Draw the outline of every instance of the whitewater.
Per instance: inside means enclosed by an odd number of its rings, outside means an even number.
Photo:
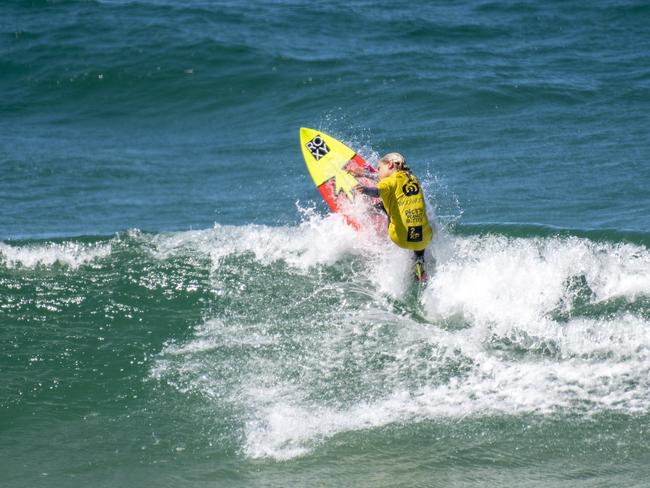
[[[459,422],[469,418],[524,415],[592,417],[598,413],[647,414],[649,409],[650,336],[649,327],[650,251],[643,245],[558,235],[519,237],[490,233],[459,235],[442,227],[432,247],[428,262],[430,280],[419,296],[408,272],[411,255],[371,232],[358,234],[338,217],[307,211],[299,226],[217,225],[207,230],[150,234],[132,231],[92,242],[65,240],[55,242],[3,243],[0,249],[3,284],[37,273],[61,275],[57,285],[41,294],[66,294],[81,272],[100,279],[104,269],[140,266],[140,300],[147,301],[147,290],[155,288],[205,294],[210,302],[185,338],[168,339],[160,351],[152,353],[145,382],[168,384],[180,393],[201,396],[215,412],[227,412],[232,440],[244,457],[286,460],[306,455],[338,434],[426,421]],[[17,313],[28,305],[4,298],[3,310]],[[189,267],[198,267],[205,277],[201,280],[183,279]],[[164,273],[153,272],[151,263],[167,268]],[[125,251],[138,257],[125,259]]]

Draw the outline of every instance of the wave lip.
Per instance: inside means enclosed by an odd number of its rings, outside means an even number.
[[[57,264],[67,266],[72,269],[76,269],[95,260],[107,258],[112,253],[112,247],[110,243],[103,243],[91,244],[72,241],[58,243],[50,243],[35,245],[17,246],[0,242],[0,262],[8,268],[15,268],[19,267],[30,268],[41,266],[49,267]]]

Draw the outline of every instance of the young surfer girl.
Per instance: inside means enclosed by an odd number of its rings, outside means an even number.
[[[388,153],[378,161],[377,172],[379,180],[376,186],[357,185],[355,189],[362,194],[372,197],[380,197],[389,219],[388,233],[391,240],[400,247],[414,251],[415,255],[415,274],[418,281],[423,282],[426,278],[424,270],[424,251],[431,241],[433,236],[433,231],[428,220],[425,203],[420,184],[406,164],[405,158],[400,153]]]

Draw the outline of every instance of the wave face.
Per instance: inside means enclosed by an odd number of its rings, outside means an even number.
[[[117,465],[133,463],[151,467],[164,460],[190,464],[188,473],[206,468],[186,456],[213,461],[222,477],[231,469],[250,469],[252,463],[297,462],[309,458],[318,464],[370,443],[390,452],[389,470],[399,468],[398,448],[404,456],[422,460],[450,456],[472,443],[499,459],[513,442],[525,451],[504,464],[511,467],[539,462],[551,467],[574,442],[595,442],[595,435],[615,435],[624,444],[608,447],[616,456],[643,456],[643,429],[649,413],[650,327],[650,252],[645,244],[626,239],[569,236],[517,228],[499,233],[466,229],[439,233],[428,262],[430,281],[419,297],[408,272],[410,256],[376,235],[359,235],[335,216],[321,217],[308,211],[300,226],[216,226],[209,230],[151,234],[133,231],[110,238],[10,242],[0,246],[0,283],[3,299],[2,410],[9,423],[8,435],[39,436],[40,421],[62,423],[51,431],[56,442],[75,437],[75,448],[93,452],[91,464],[108,455]],[[573,453],[577,463],[599,463],[603,460],[586,444]],[[66,472],[76,472],[88,458],[72,455]],[[58,456],[71,454],[68,449],[46,462],[56,473]],[[384,462],[378,452],[369,455],[369,463]],[[87,428],[97,436],[81,436]]]

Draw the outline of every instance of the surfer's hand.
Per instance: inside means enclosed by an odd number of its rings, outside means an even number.
[[[356,177],[360,177],[365,175],[365,168],[357,167],[352,167],[347,170],[348,173]]]

